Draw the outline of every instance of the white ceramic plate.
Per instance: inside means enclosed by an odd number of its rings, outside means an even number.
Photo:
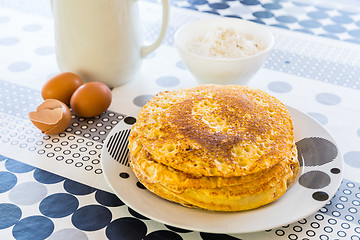
[[[336,192],[340,185],[343,171],[343,159],[333,138],[324,127],[307,115],[291,107],[287,107],[292,117],[295,131],[295,137],[300,155],[301,168],[297,180],[281,198],[270,204],[254,210],[230,213],[224,212],[215,212],[198,209],[187,208],[163,199],[140,187],[136,178],[127,162],[127,141],[129,132],[135,118],[127,117],[115,127],[106,138],[102,152],[101,163],[106,180],[118,197],[128,206],[139,213],[149,218],[165,224],[184,229],[206,232],[219,233],[242,233],[266,230],[286,225],[302,219],[314,213],[328,202]]]

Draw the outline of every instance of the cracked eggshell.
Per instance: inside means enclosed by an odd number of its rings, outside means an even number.
[[[46,99],[43,103],[39,105],[35,111],[29,113],[29,117],[32,123],[39,129],[44,133],[50,135],[57,134],[63,132],[69,125],[71,121],[71,113],[69,108],[62,102],[58,100],[54,99]]]

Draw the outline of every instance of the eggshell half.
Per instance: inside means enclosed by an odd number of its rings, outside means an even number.
[[[50,135],[57,134],[63,132],[67,128],[71,121],[71,113],[69,108],[62,102],[55,99],[46,99],[43,103],[39,105],[35,111],[29,113],[29,117],[32,123],[39,129],[44,133]]]

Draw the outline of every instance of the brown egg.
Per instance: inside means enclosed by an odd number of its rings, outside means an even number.
[[[29,117],[32,123],[39,129],[44,133],[49,135],[56,134],[63,132],[67,128],[71,121],[71,114],[70,110],[64,103],[59,101],[55,99],[46,99],[43,103],[39,105],[35,111],[29,113]]]
[[[77,89],[73,94],[70,101],[70,105],[75,114],[82,117],[94,117],[101,114],[108,109],[110,105],[112,100],[112,96],[111,91],[108,86],[102,83],[98,82],[88,82]]]
[[[48,80],[43,87],[41,93],[44,100],[49,99],[56,99],[68,105],[70,104],[70,99],[75,90],[83,84],[83,82],[81,78],[77,75],[73,73],[69,72],[65,72],[57,75]]]

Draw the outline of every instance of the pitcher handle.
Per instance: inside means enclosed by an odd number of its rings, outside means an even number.
[[[144,46],[142,46],[141,51],[141,57],[143,58],[160,46],[165,36],[167,27],[168,26],[169,16],[169,0],[162,0],[162,21],[160,33],[156,40],[152,44]]]

